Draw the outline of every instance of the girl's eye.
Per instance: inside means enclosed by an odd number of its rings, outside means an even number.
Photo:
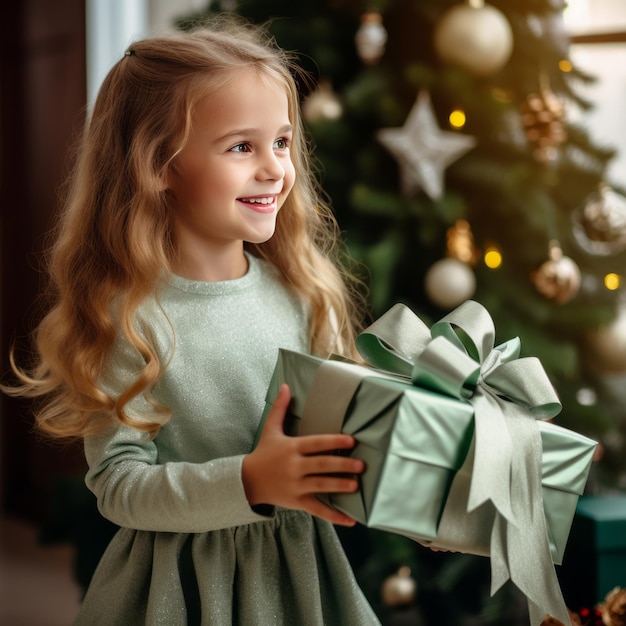
[[[230,151],[238,153],[242,153],[250,151],[250,145],[247,143],[242,143],[235,146],[234,146],[228,151]]]
[[[286,138],[280,138],[275,141],[274,146],[276,149],[283,150],[287,149],[289,146],[289,140]]]

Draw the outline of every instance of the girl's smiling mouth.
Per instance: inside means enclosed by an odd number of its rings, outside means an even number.
[[[256,196],[258,197],[238,198],[238,201],[255,211],[262,213],[270,213],[275,211],[277,205],[276,196]]]

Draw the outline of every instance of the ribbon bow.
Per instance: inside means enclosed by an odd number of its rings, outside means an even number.
[[[492,318],[482,305],[470,299],[429,328],[406,306],[398,303],[357,337],[357,349],[370,365],[411,379],[413,384],[469,401],[475,410],[475,434],[468,456],[453,481],[434,543],[441,547],[491,556],[491,592],[492,596],[509,578],[527,596],[531,625],[540,624],[547,613],[567,624],[569,619],[552,562],[544,514],[541,487],[541,440],[535,419],[549,419],[560,412],[561,404],[539,360],[534,357],[520,358],[520,340],[516,338],[494,347],[495,329]],[[492,528],[487,545],[477,545],[485,534],[485,526]]]

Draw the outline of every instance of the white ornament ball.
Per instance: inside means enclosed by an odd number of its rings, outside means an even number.
[[[434,37],[434,45],[439,58],[445,62],[459,66],[478,76],[485,76],[494,73],[503,68],[509,59],[513,48],[513,36],[511,27],[506,17],[497,8],[487,5],[477,7],[465,4],[452,7],[446,12],[436,27]]]
[[[443,309],[453,309],[473,296],[476,286],[475,274],[467,264],[453,258],[444,258],[433,264],[428,270],[425,277],[425,285],[426,293],[433,303]]]

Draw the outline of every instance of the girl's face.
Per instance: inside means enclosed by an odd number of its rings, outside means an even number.
[[[175,159],[168,180],[168,185],[176,200],[173,216],[173,229],[180,267],[185,275],[196,279],[211,266],[228,264],[230,260],[240,267],[243,260],[243,242],[262,243],[274,234],[277,214],[294,184],[295,172],[290,155],[292,132],[285,89],[273,81],[263,79],[250,69],[235,72],[223,87],[199,101],[192,117],[192,128],[186,145]]]

